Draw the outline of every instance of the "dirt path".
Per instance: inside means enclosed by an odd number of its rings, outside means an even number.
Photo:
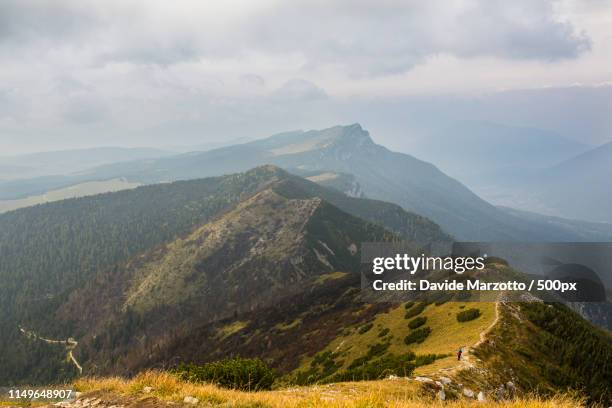
[[[479,334],[479,339],[476,343],[471,346],[467,347],[467,351],[465,349],[460,362],[465,366],[462,368],[473,368],[474,364],[471,358],[471,354],[473,350],[482,344],[486,340],[488,335],[497,323],[498,323],[500,314],[499,311],[500,306],[500,302],[495,302],[495,317],[492,323],[483,331]]]
[[[54,344],[62,344],[66,346],[66,350],[68,351],[67,355],[79,372],[79,374],[82,374],[83,369],[76,359],[73,354],[73,350],[78,346],[78,342],[72,338],[69,338],[65,340],[57,340],[45,338],[38,335],[34,331],[29,331],[20,326],[19,327],[20,331],[27,337],[43,341],[44,342]]]
[[[482,344],[486,340],[488,335],[498,322],[500,315],[500,303],[498,300],[495,304],[495,317],[492,323],[484,330],[480,333],[478,341],[472,345],[464,347],[461,358],[456,367],[440,370],[448,374],[453,374],[465,369],[471,369],[476,367],[471,357],[472,351]]]

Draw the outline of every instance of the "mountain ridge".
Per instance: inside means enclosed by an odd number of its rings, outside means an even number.
[[[20,325],[42,338],[74,338],[79,345],[72,350],[85,375],[132,375],[149,368],[175,368],[181,362],[206,362],[239,354],[244,357],[257,357],[281,371],[284,380],[302,383],[381,378],[389,373],[375,369],[382,364],[400,364],[400,368],[439,377],[457,364],[453,354],[459,345],[474,344],[483,330],[494,323],[492,303],[472,304],[443,296],[421,299],[419,303],[368,302],[363,295],[359,243],[410,240],[414,228],[427,228],[427,220],[401,211],[400,206],[341,195],[269,164],[242,174],[140,187],[134,190],[65,201],[0,215],[0,282],[12,282],[16,286],[0,286],[2,308],[12,316],[0,316],[0,381],[28,381],[22,370],[50,370],[64,380],[79,374],[66,362],[66,347],[57,350],[34,349],[33,340],[19,332]],[[521,365],[510,365],[520,376],[498,368],[496,360],[506,346],[515,355],[532,352],[524,339],[514,344],[504,336],[480,343],[466,355],[474,368],[485,368],[488,374],[459,377],[464,385],[492,394],[498,386],[512,379],[523,393],[537,389],[532,377],[546,382],[546,392],[584,385],[593,395],[606,398],[606,361],[610,360],[612,341],[574,313],[561,306],[548,312],[548,305],[534,306],[523,318],[533,319],[528,341],[577,355],[578,365],[570,369],[570,359],[518,360]],[[480,278],[518,275],[502,263],[488,263]],[[450,238],[433,224],[420,237],[423,242]],[[467,306],[483,310],[474,320],[462,323],[457,317]],[[420,343],[412,344],[413,320],[419,317],[423,336]],[[400,216],[405,220],[399,234],[381,227],[382,220],[392,226]],[[500,324],[511,334],[520,320],[500,320]],[[571,369],[595,373],[587,383],[572,373]],[[600,358],[596,362],[581,357],[590,350],[598,350]],[[365,214],[378,225],[351,214],[349,212]],[[340,209],[327,201],[326,196],[347,210]],[[477,354],[482,343],[489,354]],[[573,322],[577,330],[562,331]],[[568,341],[566,345],[558,343],[559,337]],[[555,372],[563,381],[555,382]]]
[[[15,186],[14,194],[22,194],[28,189],[37,189],[48,181],[59,185],[87,179],[105,179],[124,176],[129,181],[147,184],[235,173],[264,164],[275,164],[297,175],[310,177],[317,174],[338,173],[351,175],[365,196],[397,204],[406,209],[436,221],[445,230],[459,239],[482,241],[490,240],[563,241],[594,240],[594,236],[584,236],[584,232],[579,232],[531,219],[526,219],[516,214],[509,214],[484,201],[458,181],[446,175],[433,165],[402,153],[393,152],[373,142],[369,134],[358,124],[338,126],[318,131],[299,131],[282,133],[269,138],[199,153],[186,154],[152,160],[124,163],[99,167],[88,174],[76,177],[34,181]],[[612,229],[604,236],[598,234],[598,239],[612,240]],[[8,194],[7,185],[0,183],[0,190]]]

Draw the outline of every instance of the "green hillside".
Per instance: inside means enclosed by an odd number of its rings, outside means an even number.
[[[4,313],[0,317],[2,332],[0,339],[0,360],[5,368],[0,375],[6,380],[22,378],[27,371],[28,348],[17,328],[20,324],[53,338],[66,338],[76,334],[75,320],[68,319],[62,308],[77,289],[108,287],[121,281],[121,265],[150,249],[159,247],[191,232],[259,191],[271,186],[290,197],[289,191],[308,191],[308,197],[329,197],[345,211],[393,229],[405,238],[416,237],[420,243],[450,239],[434,223],[387,203],[357,199],[344,199],[341,194],[289,174],[277,168],[268,166],[237,175],[141,187],[133,190],[62,201],[24,209],[0,215],[0,305]],[[103,313],[109,305],[101,304],[99,313]],[[79,309],[74,314],[83,315]],[[100,298],[96,295],[91,303]]]
[[[448,398],[462,394],[464,388],[492,395],[510,380],[519,394],[575,390],[593,401],[609,401],[610,335],[597,329],[564,307],[533,304],[457,302],[443,296],[405,304],[366,301],[361,289],[360,242],[409,240],[419,245],[450,240],[437,225],[391,204],[346,196],[268,165],[245,173],[209,179],[141,187],[133,190],[59,202],[0,215],[0,244],[3,308],[0,356],[4,383],[62,381],[78,376],[77,366],[67,361],[66,347],[47,347],[40,338],[75,339],[73,354],[86,375],[133,375],[150,368],[169,369],[182,362],[200,364],[230,357],[260,358],[280,374],[277,385],[329,383],[420,375],[434,383],[449,377]],[[509,277],[520,279],[522,274],[493,261],[477,274],[482,279]],[[39,341],[20,332],[20,325],[39,335]],[[462,361],[456,361],[454,354],[460,347],[464,349]],[[444,274],[435,272],[429,278],[438,279]]]

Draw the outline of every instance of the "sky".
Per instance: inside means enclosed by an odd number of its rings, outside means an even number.
[[[359,122],[372,133],[375,140],[400,145],[431,123],[459,120],[475,120],[546,129],[591,146],[612,140],[612,1],[602,0],[377,0],[301,0],[283,1],[227,0],[223,2],[140,0],[1,0],[0,5],[0,156],[27,152],[114,145],[160,147],[203,144],[239,138],[258,138],[286,130],[307,129]]]

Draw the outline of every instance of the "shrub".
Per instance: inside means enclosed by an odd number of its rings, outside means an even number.
[[[434,302],[436,306],[439,306],[453,299],[454,295],[450,293],[444,292],[443,292],[437,296],[436,295],[435,302]]]
[[[181,379],[192,382],[206,382],[213,383],[228,388],[250,391],[265,390],[270,389],[276,377],[276,373],[261,360],[257,359],[230,358],[198,366],[193,364],[181,364],[175,372]]]
[[[458,313],[456,317],[458,322],[465,322],[473,320],[479,317],[481,314],[480,310],[475,308],[470,308],[472,309],[467,309],[462,311]]]
[[[385,378],[390,375],[405,376],[410,376],[413,372],[414,368],[423,365],[429,364],[440,358],[448,357],[450,354],[430,354],[417,356],[414,352],[410,351],[400,355],[390,354],[384,354],[390,344],[384,343],[378,343],[370,346],[367,354],[353,360],[346,370],[340,371],[333,373],[319,373],[312,367],[307,371],[300,372],[293,378],[293,382],[299,385],[303,385],[315,383],[324,383],[346,381],[353,381],[372,380]],[[325,352],[321,354],[320,360],[328,357],[334,353]]]
[[[404,343],[407,345],[415,343],[421,343],[428,337],[431,332],[432,331],[430,327],[423,327],[412,331],[411,333],[404,338]]]
[[[390,343],[377,343],[371,346],[370,344],[367,354],[352,361],[348,368],[350,369],[359,366],[363,365],[368,362],[375,357],[382,355],[386,352],[389,347]]]
[[[469,291],[460,291],[462,292],[455,293],[454,297],[456,301],[468,301],[474,298],[471,292]]]
[[[387,335],[390,331],[390,329],[388,328],[383,328],[383,329],[379,331],[378,336],[379,337],[383,337]]]
[[[298,385],[304,385],[316,382],[335,373],[342,366],[344,362],[334,360],[338,357],[338,353],[329,351],[325,351],[315,355],[310,365],[309,369],[302,371],[298,371],[294,376],[292,382]]]
[[[432,363],[438,359],[445,358],[450,356],[450,354],[427,354],[425,355],[420,355],[416,356],[415,362],[415,366],[418,367],[425,365],[431,364]]]
[[[508,261],[502,258],[491,256],[487,258],[484,263],[487,265],[494,264],[498,264],[502,265],[509,266]]]
[[[407,302],[406,302],[404,306],[406,310],[410,309],[415,303],[414,301],[409,301]]]
[[[414,361],[415,357],[414,353],[407,353],[399,356],[391,354],[386,355],[375,361],[371,362],[367,362],[357,365],[353,365],[346,370],[338,373],[330,378],[331,382],[372,380],[385,378],[390,375],[405,376],[410,376],[415,368]]]
[[[359,328],[358,331],[359,334],[363,334],[367,332],[373,327],[373,323],[367,323]]]
[[[333,352],[329,351],[326,351],[316,354],[311,362],[311,366],[324,365],[325,365],[327,361],[334,360],[337,356],[337,354]]]
[[[425,310],[426,306],[427,306],[425,303],[421,302],[416,304],[406,311],[404,318],[409,319],[418,315]]]
[[[427,317],[421,316],[420,316],[413,319],[408,323],[408,327],[411,329],[415,329],[423,325],[427,321]]]

